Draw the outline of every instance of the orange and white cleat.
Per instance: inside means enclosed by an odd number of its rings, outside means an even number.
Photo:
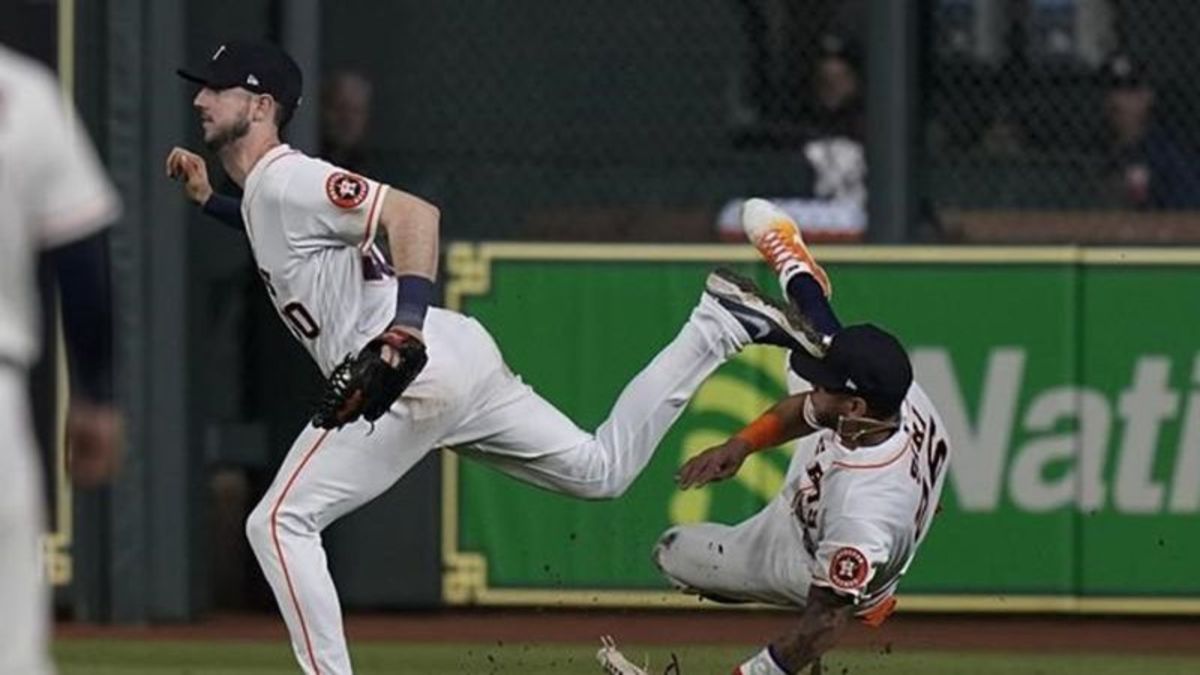
[[[796,273],[810,273],[821,287],[826,297],[832,297],[832,287],[828,275],[816,262],[803,240],[798,226],[784,211],[769,201],[761,198],[752,198],[745,201],[741,211],[741,221],[747,237],[780,278],[781,284],[786,288],[787,283]]]

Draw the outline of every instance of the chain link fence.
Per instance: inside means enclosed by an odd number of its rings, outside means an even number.
[[[1187,238],[1194,229],[1186,212],[1200,205],[1200,165],[1196,149],[1200,134],[1195,112],[1200,101],[1200,89],[1195,82],[1194,27],[1200,24],[1200,4],[1185,1],[1073,0],[939,0],[933,13],[926,118],[926,194],[953,232],[970,239],[1139,241]]]
[[[530,0],[517,4],[483,0],[448,3],[343,1],[323,4],[323,58],[328,82],[334,73],[354,72],[369,84],[370,122],[364,135],[324,133],[326,155],[352,150],[360,169],[434,199],[443,206],[446,233],[451,237],[580,240],[708,241],[737,237],[729,204],[752,193],[784,199],[818,238],[858,239],[866,229],[866,28],[872,0],[616,0],[606,3]],[[1069,239],[1110,212],[1180,212],[1200,203],[1200,183],[1193,155],[1200,89],[1192,79],[1191,26],[1200,25],[1200,3],[1172,0],[925,0],[912,6],[920,12],[921,134],[914,141],[924,218],[941,227],[910,230],[950,239],[1054,239],[1031,229],[1031,214],[1054,213],[1055,237]],[[338,108],[338,94],[321,107]]]
[[[842,18],[847,3],[824,0],[615,0],[605,3],[533,0],[518,4],[482,1],[443,3],[406,1],[379,3],[351,0],[325,4],[323,58],[329,73],[354,70],[372,82],[371,122],[366,140],[375,173],[436,200],[443,206],[445,233],[457,237],[611,240],[707,241],[719,239],[717,218],[727,201],[753,193],[802,198],[813,195],[815,178],[804,148],[816,125],[844,124],[857,130],[862,118],[859,50],[852,65],[832,75],[828,98],[846,101],[847,113],[819,110],[813,78],[822,50],[859,49],[856,45],[821,40]],[[368,31],[394,31],[386,41],[363,34],[365,15]]]

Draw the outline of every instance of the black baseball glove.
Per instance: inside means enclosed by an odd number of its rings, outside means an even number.
[[[317,428],[336,429],[361,417],[373,422],[381,417],[401,395],[421,371],[427,362],[426,348],[420,339],[396,327],[392,327],[368,343],[356,356],[349,355],[332,371],[312,422]]]

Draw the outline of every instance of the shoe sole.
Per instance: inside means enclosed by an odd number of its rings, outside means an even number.
[[[796,345],[815,357],[820,358],[824,356],[825,348],[825,339],[795,308],[762,294],[757,285],[751,280],[726,268],[719,268],[710,273],[705,290],[719,300],[725,300],[748,308],[762,315],[785,332]]]

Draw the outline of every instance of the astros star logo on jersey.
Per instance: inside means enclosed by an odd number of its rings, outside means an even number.
[[[327,179],[325,188],[327,196],[332,203],[340,208],[351,209],[361,205],[366,198],[368,191],[368,184],[362,177],[343,172],[333,172]]]
[[[868,575],[869,566],[866,557],[857,549],[850,547],[843,547],[836,552],[830,563],[830,578],[834,584],[840,588],[849,589],[857,588],[865,582]]]

